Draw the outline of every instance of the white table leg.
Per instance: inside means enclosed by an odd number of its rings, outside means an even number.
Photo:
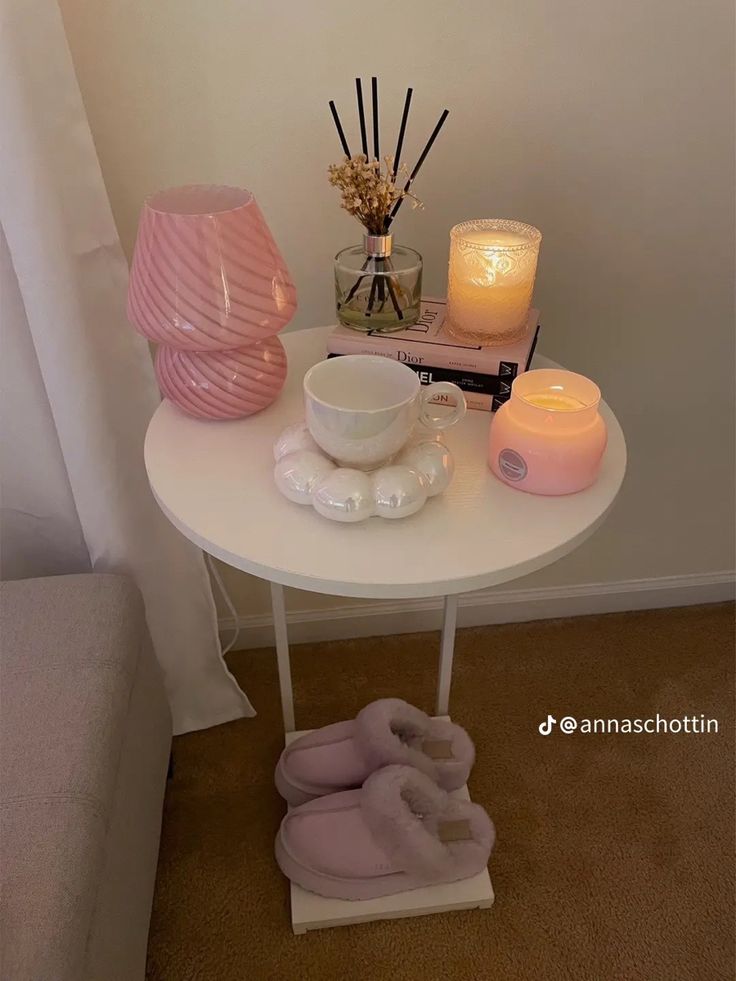
[[[458,596],[456,595],[446,596],[444,600],[444,612],[441,636],[436,711],[437,716],[449,714],[449,697],[453,663],[458,603]]]
[[[292,684],[289,653],[284,594],[282,585],[271,582],[271,596],[280,691],[285,732],[293,732],[295,728],[295,721]]]

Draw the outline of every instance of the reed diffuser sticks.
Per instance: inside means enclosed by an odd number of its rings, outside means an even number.
[[[329,105],[331,112],[337,131],[340,142],[345,156],[349,158],[351,155],[350,151],[336,107],[335,102],[330,100]]]
[[[406,183],[401,194],[388,217],[385,227],[388,229],[396,216],[404,199],[408,195],[421,167],[432,147],[446,119],[449,114],[449,110],[445,109],[439,119]]]
[[[394,204],[386,219],[389,225],[398,211],[401,203],[405,197],[410,195],[411,188],[437,137],[449,114],[448,108],[443,111],[406,182],[401,190],[396,189],[396,180],[403,167],[401,158],[413,93],[413,89],[409,87],[406,93],[397,140],[395,153],[392,160],[388,180],[394,187]],[[373,140],[373,163],[380,163],[380,132],[378,86],[378,78],[374,76],[371,81],[372,134]],[[366,118],[361,79],[356,77],[355,84],[362,154],[366,162],[370,162]],[[347,159],[353,159],[334,100],[329,100],[329,107],[342,149]]]
[[[411,171],[407,168],[402,159],[413,95],[411,86],[406,90],[394,155],[381,162],[378,78],[371,77],[370,124],[372,156],[369,151],[369,133],[361,78],[355,78],[355,85],[361,154],[353,158],[334,100],[330,100],[329,107],[345,159],[344,164],[330,166],[330,181],[342,190],[342,207],[360,220],[371,240],[382,239],[380,254],[367,251],[358,277],[346,294],[342,303],[350,303],[359,291],[366,277],[372,277],[365,307],[365,315],[368,319],[376,313],[382,313],[389,301],[398,321],[403,320],[402,291],[390,259],[392,243],[390,229],[406,197],[412,197],[416,206],[418,202],[413,193],[413,185],[449,114],[447,108],[443,111]],[[400,178],[405,180],[399,187]]]
[[[366,127],[362,89],[362,83],[360,78],[356,78],[355,80],[360,129],[362,152],[367,161],[368,158],[368,151]]]
[[[371,80],[372,102],[373,141],[374,155],[374,160],[380,160],[379,143],[379,130],[378,107],[378,82],[377,77],[373,76]]]
[[[392,182],[395,182],[399,167],[410,106],[413,93],[413,89],[409,87],[406,94],[404,105],[402,113],[396,148],[394,156],[392,172]]]

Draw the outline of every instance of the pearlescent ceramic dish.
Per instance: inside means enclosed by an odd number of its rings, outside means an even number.
[[[349,523],[362,521],[372,516],[393,519],[406,517],[419,511],[429,498],[441,494],[450,484],[454,471],[454,461],[449,449],[436,439],[424,439],[410,444],[388,465],[369,473],[351,468],[340,467],[319,448],[303,422],[286,428],[274,445],[274,477],[277,488],[289,500],[299,504],[313,506],[318,513],[329,519]]]

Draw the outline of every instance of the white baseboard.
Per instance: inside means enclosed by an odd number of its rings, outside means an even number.
[[[674,607],[728,601],[736,598],[736,574],[732,572],[711,573],[569,586],[507,589],[497,588],[462,595],[459,600],[458,626],[463,627],[605,613]],[[382,600],[360,605],[347,599],[343,605],[330,609],[293,610],[287,613],[290,642],[299,643],[395,634],[440,629],[442,613],[442,598],[391,601]],[[234,649],[249,649],[273,645],[273,628],[270,614],[220,618],[219,626],[223,640],[230,639],[237,626],[238,634]]]

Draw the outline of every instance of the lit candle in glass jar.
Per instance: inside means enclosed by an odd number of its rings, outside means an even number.
[[[577,492],[591,485],[596,479],[607,440],[606,426],[599,412],[601,394],[596,384],[581,375],[559,369],[541,369],[525,372],[513,381],[510,400],[499,408],[492,422],[489,443],[489,466],[496,476],[509,485],[528,492],[545,495],[561,495]]]
[[[449,260],[447,321],[450,332],[461,339],[487,346],[511,343],[519,339],[525,331],[532,298],[541,234],[536,228],[525,223],[503,219],[481,219],[464,222],[452,228]]]

